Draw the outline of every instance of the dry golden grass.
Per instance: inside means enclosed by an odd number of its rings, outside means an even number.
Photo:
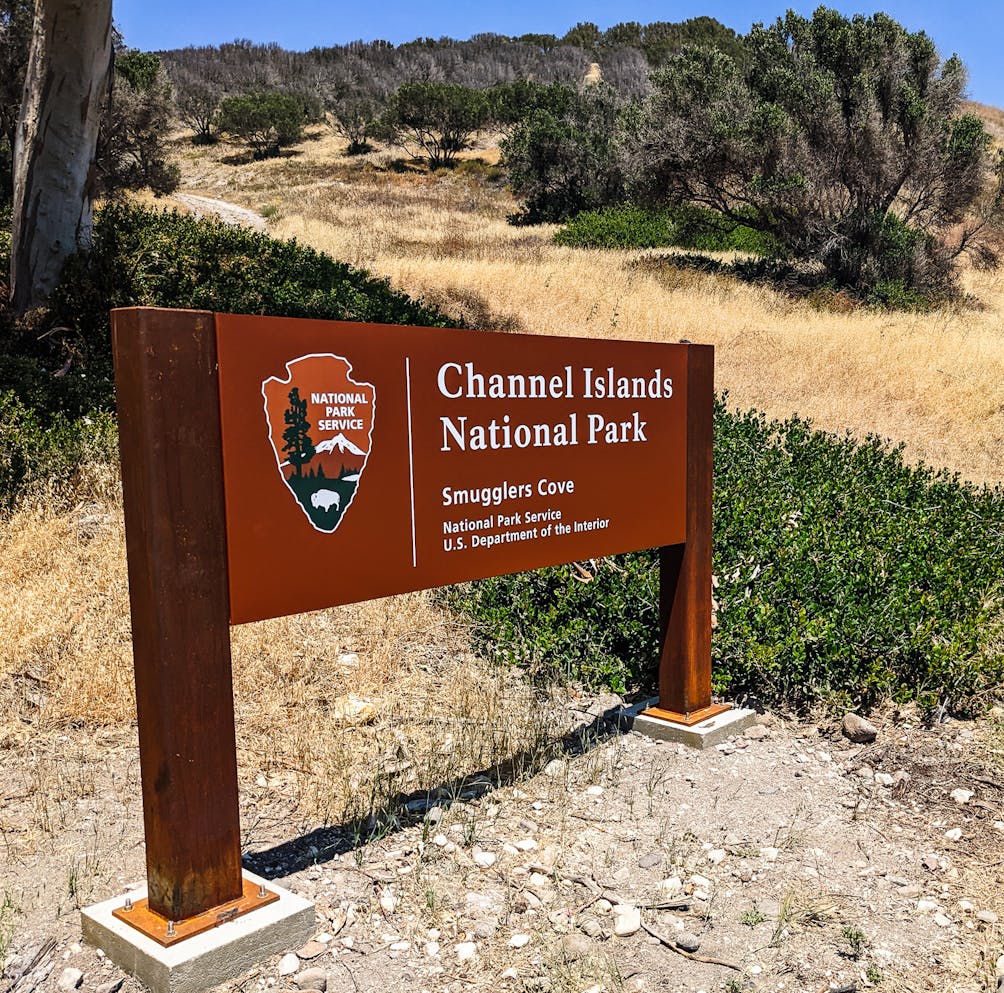
[[[228,197],[257,210],[268,206],[275,235],[297,239],[390,279],[397,288],[425,298],[476,324],[543,334],[667,341],[685,339],[717,345],[717,383],[738,407],[756,407],[781,418],[797,411],[825,429],[878,435],[906,443],[908,457],[951,469],[976,482],[1000,482],[1004,472],[1004,273],[964,272],[965,289],[979,302],[976,306],[947,307],[930,314],[884,313],[860,308],[843,313],[822,310],[778,292],[718,276],[686,273],[649,261],[653,253],[567,249],[552,244],[553,226],[512,227],[504,219],[516,206],[497,179],[478,166],[432,175],[418,169],[392,170],[394,155],[384,151],[350,161],[334,138],[320,131],[288,158],[240,166],[226,165],[227,148],[186,153],[186,182],[199,192]],[[470,153],[491,160],[497,150]]]
[[[243,626],[233,630],[233,667],[241,775],[246,784],[262,775],[309,816],[336,823],[371,814],[400,793],[432,789],[514,758],[540,755],[564,728],[563,708],[504,673],[493,671],[470,654],[465,635],[422,593]],[[24,509],[0,522],[0,584],[7,606],[0,617],[0,747],[26,746],[41,733],[80,725],[116,727],[135,721],[123,524],[118,500],[83,503],[69,513],[55,513],[40,505]],[[352,704],[366,704],[367,717],[357,721]]]

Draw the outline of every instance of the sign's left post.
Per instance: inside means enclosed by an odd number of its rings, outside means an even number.
[[[215,322],[213,313],[136,308],[112,312],[112,330],[118,411],[150,911],[170,921],[183,921],[242,896],[239,812],[229,624],[229,602]]]

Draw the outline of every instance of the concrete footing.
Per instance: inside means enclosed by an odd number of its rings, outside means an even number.
[[[123,906],[127,895],[135,902],[146,897],[146,886],[87,908],[81,911],[83,937],[86,942],[103,950],[111,961],[146,985],[155,993],[199,993],[241,974],[272,955],[297,949],[307,941],[316,928],[314,904],[246,871],[243,876],[257,884],[264,883],[269,890],[279,894],[278,901],[166,948],[141,933],[136,929],[112,916],[112,911]]]
[[[756,711],[744,709],[734,709],[724,712],[695,725],[690,726],[645,715],[640,712],[656,705],[657,701],[653,700],[632,707],[627,713],[632,729],[649,737],[675,743],[681,743],[697,749],[705,749],[716,745],[740,733],[756,721]]]

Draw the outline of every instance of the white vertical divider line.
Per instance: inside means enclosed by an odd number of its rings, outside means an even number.
[[[410,357],[406,357],[406,385],[408,420],[408,442],[409,464],[411,524],[412,548],[412,560],[413,568],[417,568],[417,552],[415,506],[414,471],[413,448],[412,411],[410,365]]]

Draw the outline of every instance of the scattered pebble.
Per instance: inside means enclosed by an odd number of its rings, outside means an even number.
[[[326,951],[326,945],[318,940],[315,939],[310,941],[297,951],[297,956],[302,960],[310,960],[317,957]]]
[[[858,744],[872,743],[878,735],[878,729],[870,722],[856,713],[848,712],[843,719],[842,730],[845,737]]]
[[[664,879],[660,881],[658,889],[660,898],[665,899],[671,899],[680,895],[683,891],[683,885],[682,881],[679,877],[673,876]]]
[[[493,853],[485,851],[475,848],[472,854],[473,861],[480,867],[485,868],[491,867],[497,860],[497,855]]]
[[[684,931],[675,936],[675,942],[678,948],[691,953],[695,953],[699,950],[701,943],[700,939],[690,932]]]
[[[523,933],[512,935],[508,943],[510,947],[517,948],[523,948],[529,943],[531,939],[530,935]]]
[[[83,972],[75,968],[69,967],[64,969],[57,983],[58,989],[62,991],[68,991],[77,989],[81,984],[83,980]]]
[[[974,791],[963,788],[958,788],[951,791],[950,796],[957,804],[964,805],[968,803],[974,796]]]
[[[585,935],[574,933],[565,936],[561,939],[560,944],[561,951],[566,961],[572,962],[581,960],[587,956],[592,950],[592,943]]]
[[[998,915],[994,912],[989,910],[980,910],[975,913],[976,919],[984,923],[991,924],[996,924],[999,919]]]
[[[641,928],[641,917],[640,910],[636,907],[624,904],[620,904],[613,907],[614,921],[614,933],[620,937],[626,937],[634,934]]]
[[[327,975],[324,969],[317,967],[313,967],[300,972],[295,976],[294,983],[300,991],[316,990],[320,993],[325,993],[327,985]]]
[[[458,961],[465,961],[473,959],[477,954],[477,945],[473,942],[460,942],[455,945],[454,948]]]
[[[947,830],[944,835],[947,839],[954,842],[958,842],[962,837],[962,829],[957,827]]]
[[[726,858],[727,852],[723,849],[714,849],[708,853],[707,858],[709,862],[715,865],[719,864]]]
[[[297,973],[301,962],[295,953],[288,953],[279,960],[277,972],[280,977],[291,976]]]

